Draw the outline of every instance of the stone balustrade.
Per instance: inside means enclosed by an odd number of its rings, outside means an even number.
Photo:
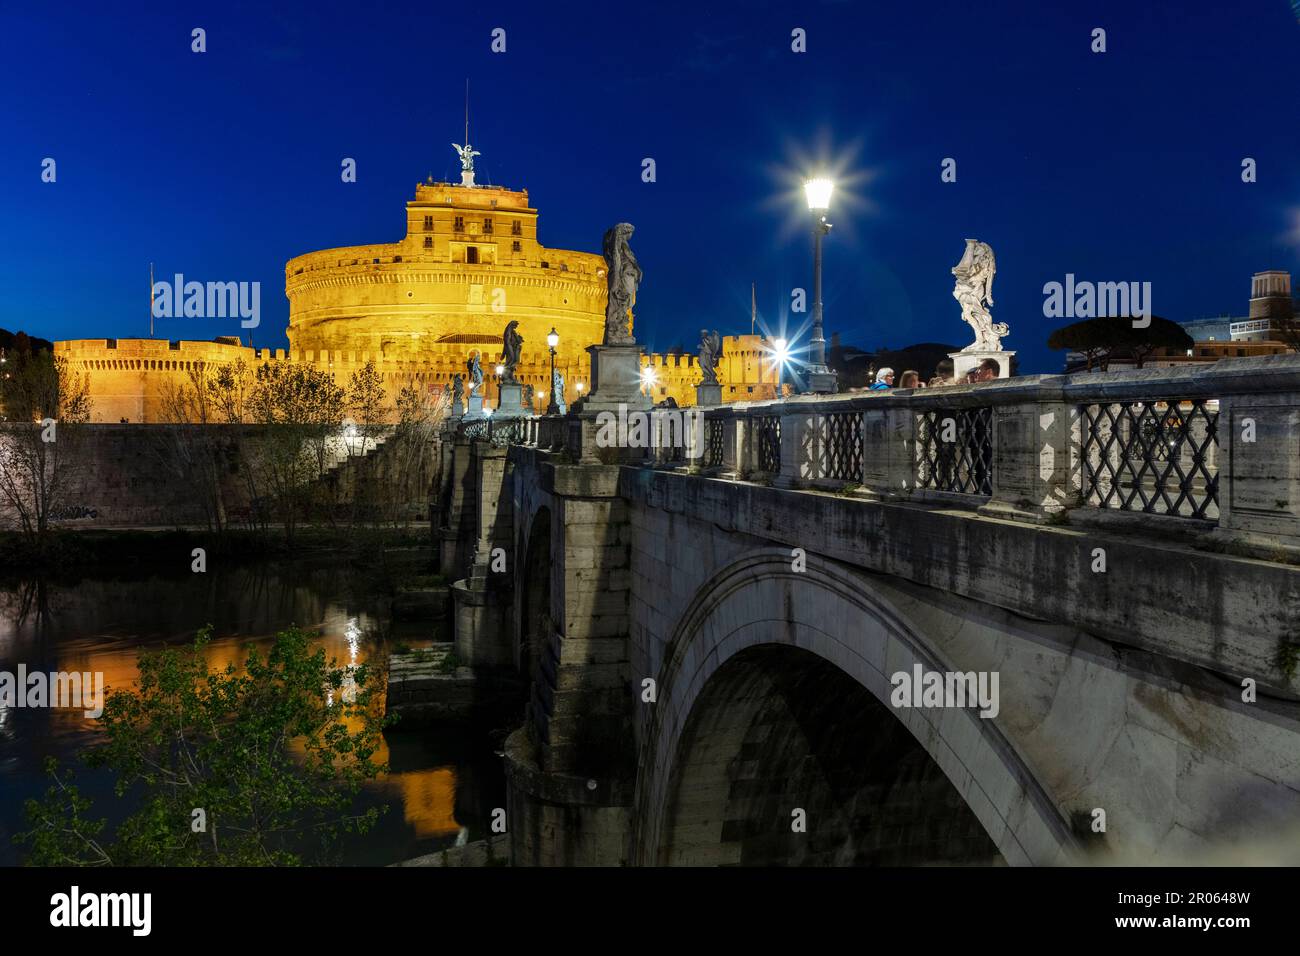
[[[905,501],[974,509],[985,515],[1042,523],[1064,520],[1107,527],[1138,527],[1165,532],[1209,533],[1246,547],[1300,549],[1300,356],[1278,355],[1191,366],[1069,375],[1026,376],[980,384],[793,398],[704,409],[689,448],[650,449],[639,462],[651,467],[685,468],[707,476],[851,494],[874,500]],[[542,418],[495,439],[552,448],[573,446],[576,422]]]

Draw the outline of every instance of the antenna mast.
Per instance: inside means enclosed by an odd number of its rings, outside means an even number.
[[[154,337],[154,327],[153,323],[154,313],[154,265],[151,261],[150,266],[150,303],[149,318],[150,338]]]

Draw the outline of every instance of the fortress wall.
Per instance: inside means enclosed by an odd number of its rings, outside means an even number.
[[[452,383],[454,375],[466,375],[466,358],[478,352],[485,375],[487,404],[495,406],[498,392],[493,369],[502,357],[498,337],[484,343],[435,343],[418,355],[358,349],[258,349],[226,343],[182,340],[175,342],[158,339],[119,339],[69,340],[55,343],[55,352],[88,377],[92,400],[92,423],[161,423],[166,421],[164,397],[172,387],[191,384],[190,374],[199,366],[215,368],[240,360],[251,370],[266,362],[306,363],[328,370],[340,386],[346,388],[352,375],[372,361],[384,382],[390,408],[401,389],[411,383],[437,392]],[[760,382],[761,341],[752,336],[727,336],[719,369],[724,401],[751,401],[775,397],[775,385],[770,367],[764,366]],[[654,367],[653,401],[660,402],[671,396],[682,408],[695,404],[695,384],[702,378],[695,354],[651,354],[643,356],[643,366]],[[534,385],[534,411],[544,413],[551,372],[549,351],[526,340],[517,375],[522,383]],[[590,366],[587,352],[558,351],[555,368],[565,376],[565,400],[570,405],[590,388]]]
[[[93,424],[77,428],[72,434],[60,430],[60,441],[68,440],[72,462],[70,490],[64,498],[65,507],[76,510],[55,522],[59,527],[171,527],[206,523],[197,489],[175,466],[176,428],[170,425]],[[219,439],[227,466],[221,477],[222,497],[228,523],[240,525],[249,513],[250,498],[240,453],[241,443],[257,443],[262,429],[256,426],[207,426],[221,433]],[[348,502],[358,468],[369,468],[376,481],[388,486],[400,480],[386,444],[363,460],[346,460],[337,468],[341,503]],[[400,489],[406,515],[417,517],[427,515],[429,493],[438,456],[436,444],[432,444],[409,488]],[[0,528],[16,528],[17,522],[6,504],[0,503]]]

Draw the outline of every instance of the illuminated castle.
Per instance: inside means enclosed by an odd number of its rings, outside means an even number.
[[[602,341],[606,295],[605,260],[598,254],[545,248],[538,240],[538,210],[530,205],[528,191],[473,184],[472,160],[462,152],[462,183],[420,183],[406,206],[406,232],[398,242],[321,250],[294,257],[285,266],[285,291],[290,305],[288,350],[251,349],[230,338],[209,342],[121,339],[74,340],[55,343],[56,351],[89,376],[94,421],[163,421],[162,397],[168,386],[186,379],[195,364],[218,365],[240,358],[251,368],[265,361],[306,362],[331,371],[339,385],[346,385],[352,373],[372,361],[383,378],[390,400],[408,383],[439,391],[465,372],[468,358],[479,355],[488,405],[497,403],[494,369],[500,359],[503,328],[514,319],[525,342],[515,377],[533,388],[533,410],[545,411],[551,380],[547,334],[553,329],[560,335],[554,367],[565,376],[565,401],[572,404],[590,384],[588,346]],[[771,398],[775,391],[771,368],[763,369],[757,336],[727,337],[719,373],[725,401]],[[694,355],[645,355],[646,389],[657,403],[671,396],[680,405],[694,404],[694,384],[701,379]]]

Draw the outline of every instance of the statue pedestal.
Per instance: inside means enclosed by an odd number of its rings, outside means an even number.
[[[469,395],[467,410],[464,417],[467,419],[478,419],[483,417],[483,399],[482,394],[476,390]]]
[[[641,392],[640,346],[634,343],[623,345],[595,345],[586,347],[590,357],[592,388],[583,406],[586,411],[615,410],[623,404],[630,410],[644,410],[651,406],[651,400]]]
[[[1017,353],[1006,351],[973,350],[953,353],[948,354],[954,364],[954,382],[961,383],[967,373],[978,366],[986,359],[994,359],[999,365],[999,378],[1009,378],[1011,373],[1011,358]]]
[[[807,386],[807,392],[815,394],[835,394],[838,389],[837,375],[824,368],[810,369],[806,372]]]
[[[502,418],[508,418],[521,417],[524,413],[522,398],[523,386],[518,383],[507,383],[503,382],[500,386],[500,395],[497,409],[493,417]]]
[[[696,405],[700,407],[714,407],[722,404],[722,388],[720,384],[702,384],[695,385],[696,397]]]
[[[461,398],[453,398],[450,408],[449,414],[449,418],[453,420],[458,420],[463,418],[465,414],[465,409]]]

